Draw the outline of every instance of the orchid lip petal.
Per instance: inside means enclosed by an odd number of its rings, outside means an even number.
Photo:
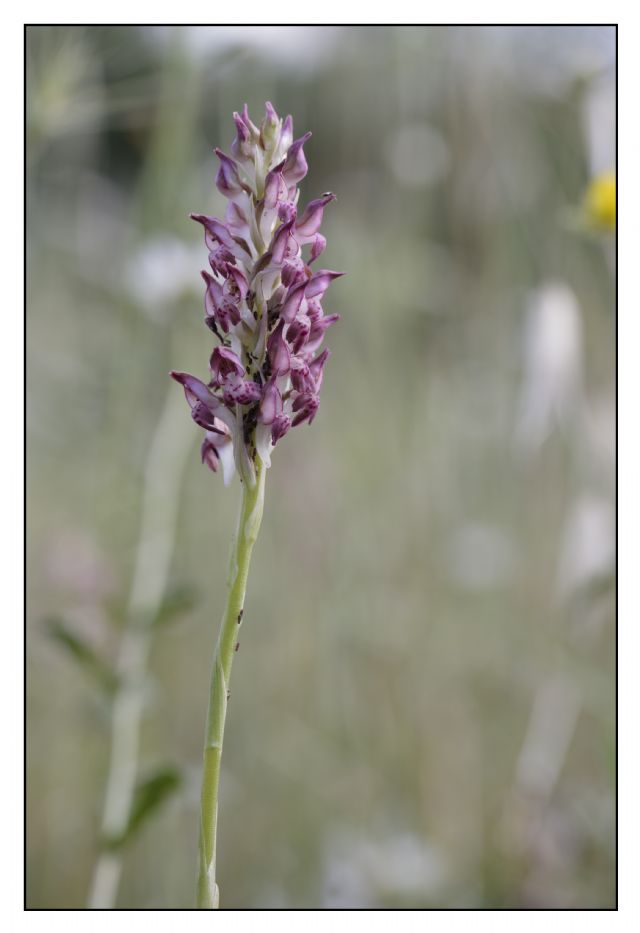
[[[246,370],[237,354],[229,348],[224,346],[215,347],[211,355],[210,362],[210,369],[214,383],[217,385],[224,385],[229,377],[237,377],[244,376]]]
[[[230,281],[232,278],[239,292],[241,300],[244,300],[247,294],[249,288],[249,284],[246,276],[240,269],[235,266],[230,264],[227,270]]]
[[[311,423],[315,416],[319,407],[319,400],[317,396],[313,395],[300,395],[293,401],[293,411],[297,413],[292,421],[292,428],[307,420]]]
[[[229,380],[223,387],[223,397],[227,403],[234,404],[247,405],[259,400],[262,393],[259,385],[251,380]]]
[[[280,414],[275,419],[272,426],[272,443],[275,445],[279,439],[285,435],[292,425],[291,419],[285,414]]]
[[[289,343],[294,354],[299,353],[309,336],[311,328],[311,323],[305,315],[299,315],[289,326],[287,330],[286,338]]]
[[[201,457],[202,463],[208,466],[213,472],[217,472],[219,461],[217,450],[207,434],[204,439],[201,446]]]

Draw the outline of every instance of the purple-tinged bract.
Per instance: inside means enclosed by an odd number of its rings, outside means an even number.
[[[241,114],[233,113],[236,130],[230,157],[216,148],[219,166],[215,181],[219,191],[228,199],[224,220],[202,214],[190,215],[204,227],[210,270],[202,273],[205,284],[205,323],[219,340],[210,357],[210,380],[208,384],[186,373],[170,373],[183,387],[194,421],[206,431],[201,450],[202,460],[215,472],[222,461],[225,483],[237,468],[243,481],[253,486],[257,459],[269,466],[272,447],[290,428],[316,417],[324,367],[330,351],[319,351],[327,328],[339,318],[338,314],[325,315],[321,303],[331,282],[342,274],[323,269],[313,273],[310,267],[327,245],[320,231],[324,209],[336,198],[330,191],[298,210],[298,184],[309,170],[303,148],[311,134],[293,140],[293,121],[289,115],[282,121],[269,101],[260,127],[253,125],[246,104]]]

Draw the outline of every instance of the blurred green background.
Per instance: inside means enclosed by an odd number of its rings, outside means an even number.
[[[85,906],[96,856],[108,756],[111,676],[135,587],[155,591],[163,613],[182,604],[171,624],[155,625],[144,703],[140,774],[177,768],[181,782],[127,842],[118,907],[185,907],[193,905],[201,750],[211,654],[224,599],[227,557],[239,494],[199,464],[196,429],[169,368],[204,374],[213,339],[202,324],[204,245],[188,211],[221,212],[212,147],[230,147],[233,113],[245,103],[259,120],[266,100],[293,116],[297,135],[312,129],[303,200],[334,190],[339,198],[325,213],[326,267],[348,271],[324,304],[343,319],[329,334],[330,359],[317,422],[290,433],[275,451],[234,674],[223,763],[218,869],[223,907],[612,907],[615,902],[615,688],[614,679],[615,279],[613,235],[584,229],[578,209],[590,181],[615,165],[615,33],[613,28],[241,27],[29,27],[27,31],[28,251],[28,907],[52,908]]]

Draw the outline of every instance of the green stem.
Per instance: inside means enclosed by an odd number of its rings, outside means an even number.
[[[220,768],[231,668],[238,640],[238,633],[242,618],[251,555],[262,520],[266,468],[259,462],[253,487],[243,484],[243,493],[238,526],[232,549],[227,602],[214,654],[203,758],[204,769],[202,787],[197,904],[198,908],[213,909],[218,907],[219,894],[216,882],[216,840]]]
[[[117,665],[117,687],[113,700],[110,747],[100,834],[103,842],[122,837],[129,823],[138,770],[139,749],[149,657],[155,630],[150,621],[157,615],[165,596],[173,556],[180,501],[180,492],[192,442],[191,425],[183,416],[183,401],[171,386],[167,391],[166,401],[151,444],[146,463],[140,527],[132,584],[127,607],[126,622],[119,647]],[[123,848],[109,848],[103,844],[94,868],[87,906],[92,909],[115,909],[123,865]]]

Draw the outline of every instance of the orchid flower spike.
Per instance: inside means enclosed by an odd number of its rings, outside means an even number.
[[[220,162],[215,185],[228,201],[224,220],[200,214],[190,215],[203,226],[210,269],[202,273],[205,284],[205,322],[219,341],[210,358],[210,380],[206,383],[186,373],[170,373],[183,387],[195,421],[205,432],[201,459],[215,472],[221,463],[226,484],[238,470],[242,481],[253,487],[257,457],[268,468],[273,447],[291,428],[316,417],[327,349],[320,351],[326,329],[339,319],[339,314],[324,315],[321,302],[330,284],[343,273],[309,268],[326,247],[326,240],[319,232],[325,207],[336,198],[330,191],[298,211],[298,183],[306,176],[308,165],[303,151],[310,132],[294,141],[292,117],[282,120],[268,101],[264,118],[259,128],[251,121],[246,104],[241,114],[233,113],[237,134],[231,146],[232,158],[218,149],[214,150]]]

